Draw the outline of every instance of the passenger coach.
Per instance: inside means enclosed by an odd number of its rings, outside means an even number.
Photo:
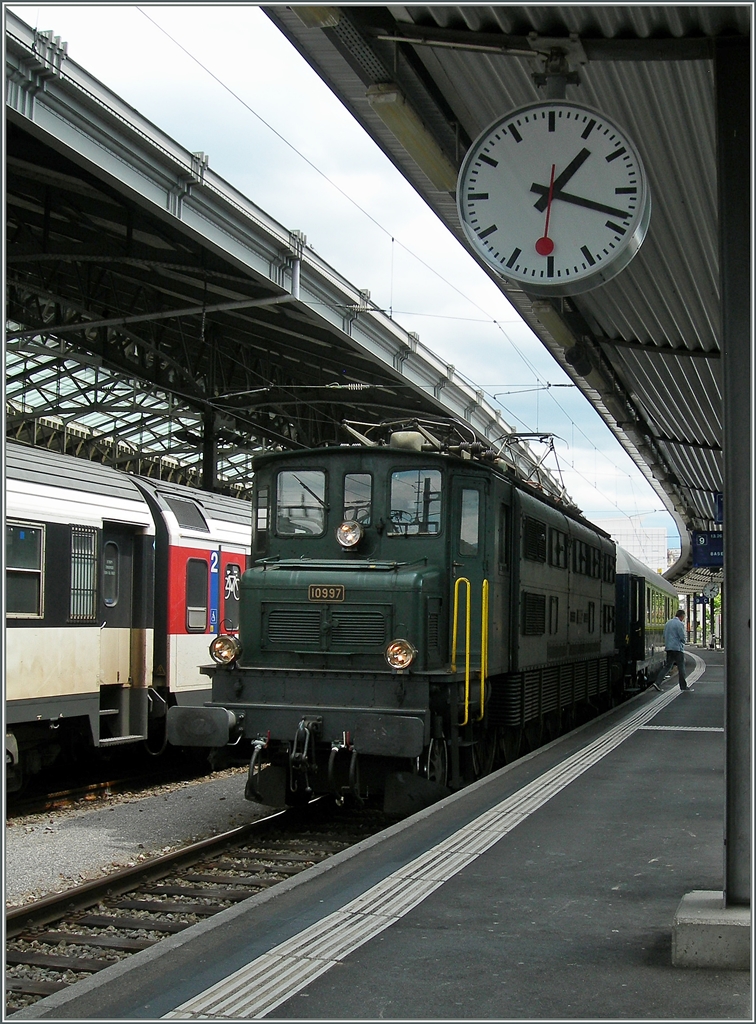
[[[151,753],[164,749],[166,709],[174,703],[201,702],[210,696],[206,680],[198,671],[210,638],[221,629],[233,635],[238,625],[239,581],[250,554],[250,502],[126,474],[87,460],[8,442],[6,448],[6,780],[11,793],[61,754],[89,747],[105,748],[148,740]]]

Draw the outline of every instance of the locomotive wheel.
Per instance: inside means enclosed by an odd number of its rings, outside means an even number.
[[[493,772],[497,751],[499,730],[493,726],[487,726],[479,730],[473,750],[474,770],[476,777],[483,777]]]
[[[522,734],[520,728],[509,727],[505,727],[500,730],[499,739],[499,749],[502,755],[505,764],[509,764],[516,760],[520,756],[522,743]]]
[[[444,786],[448,785],[448,751],[445,739],[431,739],[429,746],[424,756],[424,775],[428,780]]]

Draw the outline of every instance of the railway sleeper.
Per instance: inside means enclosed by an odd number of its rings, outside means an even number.
[[[58,954],[53,954],[7,950],[5,956],[6,963],[15,965],[38,966],[62,971],[69,970],[79,973],[88,973],[97,972],[118,962],[117,959],[100,960],[88,958],[70,957]]]
[[[193,926],[193,922],[155,920],[142,918],[117,915],[87,915],[78,919],[77,924],[83,926],[109,928],[114,927],[123,930],[151,931],[172,934],[180,932]]]
[[[70,987],[70,983],[66,982],[39,981],[18,977],[10,978],[6,976],[5,987],[5,992],[23,995],[33,995],[43,997],[54,994]]]
[[[144,892],[149,895],[183,896],[195,898],[204,898],[222,901],[239,902],[254,894],[251,888],[244,891],[216,888],[184,887],[186,886],[163,886],[146,888]]]
[[[87,945],[126,951],[141,951],[154,945],[160,940],[154,939],[145,939],[127,938],[111,935],[65,932],[43,932],[34,936],[36,941],[48,943],[53,945],[61,943],[76,945]]]

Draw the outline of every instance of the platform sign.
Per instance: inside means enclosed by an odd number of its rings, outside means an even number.
[[[721,567],[723,563],[723,531],[694,531],[692,535],[692,555],[694,567]]]
[[[715,517],[714,521],[719,524],[723,523],[723,492],[716,492],[714,497],[715,499]]]

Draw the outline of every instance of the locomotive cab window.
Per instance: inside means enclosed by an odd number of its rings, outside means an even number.
[[[303,538],[320,536],[324,533],[326,524],[325,479],[325,472],[321,470],[285,470],[278,473],[277,484],[276,531],[278,536]]]
[[[256,555],[264,555],[268,549],[269,509],[269,488],[266,486],[257,488],[255,509],[253,515],[253,547]]]
[[[187,560],[186,571],[186,627],[188,632],[203,632],[207,629],[208,613],[208,563],[203,559],[195,559],[191,558]]]
[[[43,590],[42,581],[44,558],[44,529],[40,526],[31,526],[24,524],[6,524],[6,609],[8,616],[16,618],[29,617],[41,617],[43,613]]]
[[[370,525],[371,521],[372,499],[372,476],[367,473],[347,473],[344,477],[343,521],[355,521],[364,526]]]
[[[479,540],[479,528],[480,494],[477,489],[462,489],[461,501],[460,529],[459,544],[459,553],[464,556],[473,557],[478,554]]]
[[[391,476],[389,522],[387,531],[389,535],[417,536],[439,535],[441,526],[441,471],[433,469],[394,471]]]

